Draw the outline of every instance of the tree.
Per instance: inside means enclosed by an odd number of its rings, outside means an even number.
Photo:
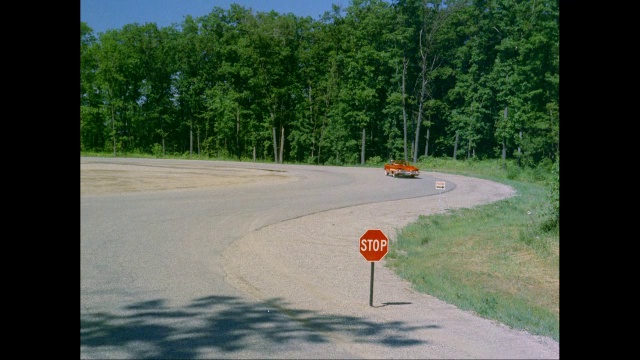
[[[419,77],[415,80],[418,88],[415,92],[418,106],[414,142],[413,161],[417,162],[420,139],[420,131],[424,116],[426,112],[425,106],[432,103],[427,101],[434,98],[432,89],[436,71],[441,65],[443,56],[441,31],[445,26],[450,16],[459,8],[454,5],[442,6],[442,0],[436,0],[422,3],[419,13],[421,17],[419,36]]]
[[[106,133],[103,109],[102,105],[103,99],[98,81],[97,74],[99,67],[96,50],[96,38],[93,34],[93,30],[85,23],[81,21],[80,26],[80,136],[80,150],[103,150],[104,146]]]
[[[254,12],[234,3],[226,10],[216,7],[210,14],[197,18],[187,16],[181,25],[159,29],[155,24],[129,24],[94,37],[88,25],[81,23],[80,149],[112,149],[114,154],[125,151],[161,152],[169,151],[224,156],[273,158],[273,162],[298,161],[321,164],[363,164],[372,155],[416,160],[424,142],[424,155],[441,156],[466,152],[466,157],[517,158],[519,166],[531,166],[559,156],[559,108],[558,2],[547,0],[525,2],[510,0],[397,0],[391,3],[379,0],[353,0],[345,10],[336,4],[317,21],[288,14]]]
[[[138,24],[127,25],[121,30],[110,30],[101,34],[99,43],[96,49],[96,58],[98,62],[98,69],[95,74],[101,90],[104,94],[103,106],[107,108],[110,116],[111,130],[110,136],[113,142],[113,152],[115,157],[118,149],[134,148],[134,139],[131,126],[137,114],[138,106],[137,102],[140,98],[140,92],[142,77],[140,58],[135,50],[136,36]]]

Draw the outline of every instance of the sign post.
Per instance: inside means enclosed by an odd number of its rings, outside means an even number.
[[[379,261],[387,254],[389,246],[389,241],[386,235],[380,229],[369,229],[359,238],[360,252],[367,261],[371,262],[370,296],[370,306],[373,306],[373,294],[374,272],[374,266],[375,262]]]
[[[436,190],[445,190],[446,183],[444,182],[446,181],[436,181],[436,187],[435,185]],[[438,198],[440,207],[442,210],[442,191],[440,191],[440,194]]]

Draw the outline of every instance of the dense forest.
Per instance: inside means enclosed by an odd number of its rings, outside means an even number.
[[[244,160],[336,165],[365,163],[370,159],[402,158],[416,162],[421,156],[488,159],[515,159],[519,165],[531,167],[559,159],[559,10],[557,0],[351,0],[345,9],[337,5],[316,19],[274,12],[256,12],[233,3],[227,10],[215,6],[209,14],[201,17],[186,16],[182,23],[160,28],[155,23],[131,24],[95,35],[89,24],[80,22],[80,151],[149,153],[154,155],[181,154]]]

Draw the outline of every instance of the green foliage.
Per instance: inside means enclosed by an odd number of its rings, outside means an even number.
[[[522,172],[517,166],[507,166],[507,169],[506,178],[510,180],[514,180],[517,179]]]
[[[252,158],[254,145],[259,145],[257,156],[265,161],[274,157],[271,146],[273,128],[285,130],[284,160],[308,162],[312,153],[318,164],[359,164],[363,129],[366,134],[367,157],[411,158],[425,149],[425,135],[429,129],[429,157],[450,158],[458,134],[457,160],[488,159],[499,157],[504,140],[509,161],[517,160],[517,167],[508,166],[510,179],[532,176],[543,182],[543,172],[535,173],[537,164],[549,161],[559,145],[559,95],[558,2],[543,0],[532,4],[510,1],[500,2],[456,2],[443,6],[436,2],[403,1],[393,6],[383,1],[361,1],[317,20],[272,12],[260,13],[235,5],[226,10],[218,8],[199,18],[187,16],[181,25],[160,28],[153,24],[131,24],[94,36],[89,24],[81,23],[80,97],[81,101],[80,149],[93,152],[112,148],[115,136],[119,153],[136,147],[154,154],[154,144],[164,143],[168,153],[182,153],[192,133],[211,140],[202,150],[213,157],[223,150],[237,158]],[[520,171],[534,171],[524,176]]]
[[[315,156],[308,156],[306,159],[305,164],[313,165],[317,164],[317,157]]]
[[[386,162],[379,156],[373,156],[366,160],[365,164],[368,166],[376,167],[383,166]]]
[[[348,165],[355,165],[360,163],[359,158],[359,154],[355,153],[350,153],[345,156],[345,164]]]
[[[163,149],[161,144],[156,144],[158,143],[154,144],[152,148],[152,152],[153,156],[157,158],[161,158],[163,155]]]
[[[560,164],[560,157],[558,153],[556,160],[553,165],[552,172],[552,176],[550,177],[549,188],[547,195],[548,203],[546,210],[542,215],[542,219],[540,225],[541,230],[545,232],[552,232],[554,231],[559,232],[560,208],[560,172],[559,168]]]
[[[340,160],[341,159],[335,157],[332,157],[326,160],[324,164],[325,165],[341,166],[345,164]]]
[[[513,327],[523,329],[539,335],[549,336],[559,340],[559,286],[548,286],[559,280],[559,244],[557,236],[547,234],[539,230],[535,214],[546,206],[546,187],[538,184],[500,180],[516,189],[518,196],[470,209],[461,209],[442,214],[420,216],[418,220],[399,230],[390,247],[386,265],[413,284],[416,289],[430,294],[464,309],[474,311],[484,317],[496,320]]]
[[[534,168],[518,166],[516,159],[507,159],[506,171],[502,166],[502,159],[497,159],[481,160],[477,158],[472,158],[464,160],[454,160],[448,157],[427,157],[421,156],[416,164],[423,171],[434,171],[458,174],[491,179],[506,179],[516,181],[520,181],[544,185],[548,183],[552,177],[552,172],[549,168],[547,162],[544,162]]]

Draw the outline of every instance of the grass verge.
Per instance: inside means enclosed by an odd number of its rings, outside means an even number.
[[[513,328],[525,330],[533,334],[547,336],[559,341],[559,231],[543,231],[540,223],[548,203],[548,187],[530,175],[525,177],[525,181],[515,181],[502,178],[489,178],[514,187],[518,193],[514,197],[493,203],[468,209],[461,209],[442,214],[423,216],[399,231],[386,257],[386,264],[401,277],[411,282],[417,291],[427,293],[462,309],[472,311],[482,317],[498,321]],[[473,176],[474,172],[469,169],[462,171],[458,170],[448,171]],[[475,177],[484,177],[479,169]],[[442,168],[433,170],[447,172]]]

